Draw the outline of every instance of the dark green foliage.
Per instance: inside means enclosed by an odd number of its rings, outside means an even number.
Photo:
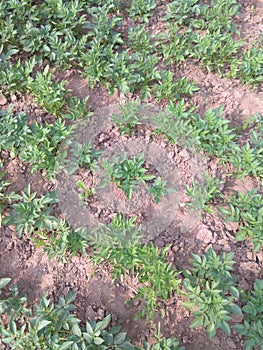
[[[236,277],[230,272],[234,263],[232,253],[223,253],[220,257],[210,248],[202,257],[193,253],[192,269],[184,271],[183,285],[185,289],[184,295],[191,300],[183,302],[183,305],[192,311],[195,317],[191,325],[193,327],[205,327],[210,338],[214,336],[218,328],[223,329],[227,334],[231,334],[229,323],[232,313],[241,314],[241,309],[234,303],[239,297],[239,292],[236,286]]]

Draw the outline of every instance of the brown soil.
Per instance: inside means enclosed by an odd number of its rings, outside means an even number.
[[[210,341],[204,331],[189,328],[192,318],[187,310],[180,305],[182,300],[175,295],[168,302],[164,303],[165,317],[161,318],[161,312],[156,315],[150,327],[144,320],[134,320],[134,316],[140,308],[139,302],[132,309],[124,302],[132,297],[138,286],[137,280],[128,276],[123,283],[116,281],[112,284],[108,266],[99,266],[95,275],[93,266],[85,257],[74,257],[66,264],[59,262],[55,259],[51,260],[39,249],[34,248],[33,244],[25,237],[18,239],[13,227],[0,230],[0,277],[11,277],[14,284],[18,284],[20,291],[27,294],[31,303],[36,302],[46,291],[55,300],[61,295],[65,295],[71,290],[77,291],[76,303],[78,316],[83,320],[88,319],[95,320],[100,319],[110,313],[114,325],[119,324],[135,343],[141,344],[144,339],[150,342],[159,322],[164,337],[177,337],[187,350],[218,350],[243,349],[241,338],[235,331],[230,337],[218,330],[216,337]],[[218,252],[234,252],[235,268],[239,285],[246,290],[250,289],[256,278],[263,278],[263,252],[253,253],[251,242],[235,242],[234,237],[237,228],[236,224],[224,222],[215,215],[207,214],[201,219],[197,216],[189,222],[191,215],[177,205],[173,210],[173,216],[164,229],[158,230],[153,239],[158,248],[171,244],[167,259],[177,268],[188,267],[192,253],[203,254],[210,246]],[[222,78],[214,74],[207,74],[192,63],[181,67],[180,75],[194,80],[200,88],[191,100],[197,107],[198,112],[202,113],[209,107],[225,106],[226,115],[234,126],[238,125],[252,114],[258,112],[263,114],[263,92],[258,92],[247,86],[240,85],[238,81]],[[196,169],[193,165],[193,160],[183,149],[172,149],[161,140],[147,138],[147,133],[141,133],[140,142],[151,143],[166,155],[169,163],[177,167],[179,180],[180,198],[175,198],[176,203],[186,202],[187,198],[182,189],[194,179]],[[93,112],[100,114],[101,109],[116,105],[128,97],[120,95],[109,96],[106,90],[102,87],[91,90],[84,79],[76,71],[67,71],[62,77],[68,81],[68,88],[72,89],[72,94],[82,98],[89,95],[88,104]],[[24,164],[16,159],[6,159],[6,166],[7,177],[13,181],[10,190],[20,192],[30,182],[33,190],[41,194],[54,189],[59,185],[55,181],[48,183],[40,172],[31,174]],[[263,29],[263,1],[242,1],[242,15],[237,24],[243,36],[252,42]],[[137,136],[129,140],[122,137],[113,129],[106,125],[102,131],[105,137],[100,140],[109,153],[117,150],[136,151],[135,143],[139,145]],[[13,96],[10,101],[1,99],[0,106],[5,109],[12,103],[15,111],[23,111],[34,116],[38,121],[49,120],[49,116],[41,111],[29,97]],[[243,181],[228,182],[223,190],[227,194],[239,190],[244,192],[258,185],[253,179],[247,178]],[[97,214],[106,220],[112,216],[114,208],[109,195],[108,209],[101,206],[100,196],[95,204]],[[129,208],[129,212],[140,211],[151,218],[150,208],[143,198],[142,204],[139,193],[135,208]],[[208,160],[204,166],[212,173],[220,170],[214,160]],[[117,189],[113,189],[119,205],[124,205]],[[85,178],[85,174],[80,174],[79,179]],[[255,8],[251,14],[251,5]],[[102,122],[100,129],[105,126]]]

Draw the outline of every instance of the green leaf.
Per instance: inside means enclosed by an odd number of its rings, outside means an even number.
[[[39,331],[47,326],[51,323],[53,322],[47,320],[43,320],[41,321],[40,322],[37,326],[37,331]]]
[[[247,239],[247,235],[245,231],[241,229],[239,229],[239,230],[236,234],[235,236],[235,240],[239,241],[243,241]]]
[[[0,281],[0,289],[5,287],[11,280],[11,278],[1,278]]]
[[[233,286],[230,286],[229,289],[231,293],[234,297],[238,299],[239,297],[239,292],[237,288]]]
[[[67,341],[65,342],[61,345],[59,346],[58,350],[61,350],[72,349],[72,344],[74,344],[74,341]]]
[[[98,337],[94,337],[94,344],[99,345],[101,345],[104,341],[102,338]]]
[[[114,339],[114,344],[119,345],[123,343],[125,341],[126,337],[126,333],[119,333],[119,335],[118,333]]]
[[[180,304],[191,311],[195,311],[194,310],[196,306],[194,302],[186,301],[185,301]]]
[[[107,328],[110,323],[111,317],[111,315],[107,315],[109,316],[106,316],[103,320],[98,322],[96,325],[94,332],[94,333],[98,331],[102,331],[103,329]]]
[[[81,337],[82,333],[80,327],[79,328],[78,324],[75,324],[72,328],[72,332],[73,334],[78,336]]]
[[[9,325],[11,333],[15,335],[17,330],[16,323],[15,324],[14,320],[10,320],[10,324]]]
[[[203,325],[203,318],[201,317],[197,317],[192,321],[191,326],[191,328],[197,328]]]
[[[237,315],[242,315],[242,311],[240,307],[238,305],[234,304],[232,304],[231,307],[231,311]]]
[[[221,327],[229,336],[231,333],[230,326],[229,325],[226,321],[222,321],[221,323]]]

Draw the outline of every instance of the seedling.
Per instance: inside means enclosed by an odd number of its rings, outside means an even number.
[[[76,184],[76,186],[82,190],[82,193],[79,194],[79,198],[85,202],[89,200],[90,196],[97,194],[95,188],[87,188],[87,186],[81,181],[77,181]]]
[[[138,100],[137,101],[127,102],[127,103],[123,105],[119,105],[119,108],[121,113],[115,114],[112,115],[110,119],[112,123],[116,124],[117,125],[121,135],[124,134],[132,135],[134,134],[134,130],[137,125],[140,125],[143,119],[142,113],[142,109],[143,107]]]
[[[204,172],[202,182],[193,182],[191,187],[187,185],[186,188],[186,194],[191,198],[191,202],[187,203],[188,207],[192,210],[198,210],[210,212],[214,212],[210,205],[214,201],[217,199],[224,198],[219,188],[224,182],[217,178],[213,178],[208,174]]]
[[[116,184],[120,188],[123,190],[129,200],[131,200],[133,191],[138,189],[139,184],[145,185],[146,182],[151,180],[155,178],[155,176],[151,174],[147,174],[147,169],[143,167],[145,162],[142,154],[132,159],[127,158],[126,154],[123,154],[119,159],[115,159],[113,163],[111,161],[111,165],[108,161],[103,160],[104,172],[106,171],[106,177]]]
[[[166,182],[161,179],[161,177],[157,177],[151,187],[147,187],[147,189],[152,195],[156,204],[160,203],[162,197],[170,194],[175,193],[175,190],[171,188],[167,188],[166,186]]]

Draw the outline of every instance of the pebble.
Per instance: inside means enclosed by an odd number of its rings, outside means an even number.
[[[263,260],[263,252],[261,251],[262,252],[258,252],[256,255],[257,258],[262,264]]]
[[[17,100],[17,99],[16,95],[11,95],[11,102],[16,102]]]
[[[198,239],[204,242],[205,243],[209,243],[214,242],[214,240],[213,233],[208,229],[204,226],[199,230],[198,231],[196,237]]]
[[[186,160],[190,160],[190,155],[188,151],[184,149],[179,153],[179,156],[184,158]]]
[[[231,338],[227,338],[226,342],[230,349],[236,349],[237,348],[235,343],[234,342]]]
[[[211,339],[211,342],[215,345],[220,345],[221,343],[220,339],[216,336],[215,337]]]

